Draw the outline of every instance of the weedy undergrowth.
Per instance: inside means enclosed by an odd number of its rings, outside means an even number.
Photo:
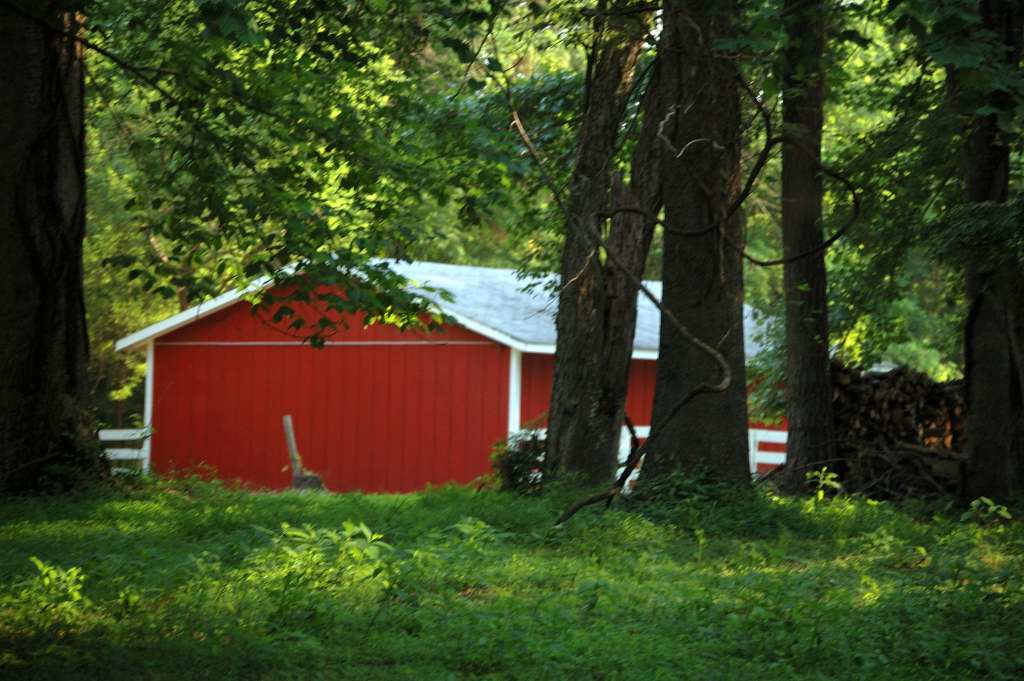
[[[580,490],[553,485],[542,496],[446,487],[408,495],[318,495],[256,493],[200,480],[136,482],[121,492],[48,500],[26,499],[0,505],[0,678],[214,678],[220,680],[258,678],[713,678],[718,679],[1019,678],[1024,663],[1024,533],[1012,510],[981,501],[963,516],[950,504],[904,511],[894,505],[830,493],[827,474],[813,478],[826,494],[808,501],[691,478],[669,477],[644,494],[605,511],[594,509],[555,529],[549,523]]]

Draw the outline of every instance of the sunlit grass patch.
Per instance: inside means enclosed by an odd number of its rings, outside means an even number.
[[[524,678],[779,678],[1020,678],[1024,670],[1024,533],[1018,524],[993,518],[961,518],[956,509],[903,512],[890,505],[843,497],[824,501],[782,498],[761,492],[695,494],[649,506],[626,504],[605,512],[590,508],[562,528],[550,525],[576,492],[569,489],[534,498],[448,487],[407,495],[258,494],[215,483],[188,480],[67,499],[7,501],[0,509],[0,675],[12,678]]]

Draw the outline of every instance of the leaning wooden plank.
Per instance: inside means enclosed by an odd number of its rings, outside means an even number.
[[[282,420],[286,443],[292,466],[292,487],[296,489],[325,489],[321,477],[314,472],[304,468],[298,448],[291,415],[284,415]]]

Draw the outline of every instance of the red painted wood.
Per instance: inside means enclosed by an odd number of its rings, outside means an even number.
[[[547,411],[551,394],[554,357],[550,355],[532,354],[524,354],[523,359],[523,379],[521,405],[522,424],[543,427],[547,425]],[[652,360],[633,360],[631,370],[626,405],[626,412],[635,425],[642,426],[650,425],[656,367],[656,362]]]
[[[404,334],[393,329],[352,327],[344,336],[352,340],[445,341],[458,338],[473,345],[330,345],[321,350],[298,344],[212,345],[167,344],[237,341],[268,342],[267,327],[247,313],[248,304],[241,303],[223,313],[200,320],[156,341],[155,355],[152,463],[156,471],[168,473],[212,466],[220,477],[259,487],[282,488],[290,484],[290,469],[280,420],[285,413],[293,416],[298,444],[306,467],[321,474],[331,490],[412,491],[427,484],[466,483],[489,470],[489,453],[494,442],[507,432],[508,349],[464,329],[448,328],[436,333]]]
[[[772,423],[752,422],[750,424],[750,428],[755,428],[767,430],[784,431],[788,430],[788,423],[784,416],[777,422]]]
[[[243,301],[230,306],[165,335],[157,342],[286,342],[298,340],[288,328],[291,317],[277,323],[273,322],[274,309],[259,309],[255,312],[250,304]],[[421,340],[476,341],[485,340],[480,335],[456,326],[446,326],[443,331],[430,333],[417,330],[403,331],[391,326],[375,325],[364,328],[360,315],[348,315],[344,317],[347,327],[339,326],[337,333],[327,340],[336,342],[357,341],[410,341]],[[318,319],[321,313],[312,306],[289,302],[289,306],[308,319]]]
[[[507,435],[509,349],[463,328],[449,326],[435,332],[402,332],[389,327],[362,327],[356,317],[331,339],[337,343],[320,350],[296,342],[269,322],[269,313],[251,314],[250,304],[242,302],[157,339],[155,351],[152,459],[153,468],[165,474],[211,466],[222,479],[238,479],[253,487],[282,488],[289,486],[291,474],[281,423],[283,414],[292,414],[298,443],[306,467],[320,474],[331,491],[414,491],[428,484],[467,483],[490,470],[489,454],[494,444]],[[551,387],[553,356],[526,353],[523,357],[521,423],[544,426]],[[634,360],[626,410],[637,426],[649,426],[655,373],[654,361]],[[389,345],[360,345],[368,341],[385,341]]]

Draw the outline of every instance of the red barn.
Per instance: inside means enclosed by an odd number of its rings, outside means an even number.
[[[445,289],[455,297],[451,303],[428,295],[455,322],[433,332],[404,331],[382,326],[363,327],[355,317],[319,350],[288,336],[264,316],[254,314],[244,296],[267,284],[260,282],[189,309],[118,341],[118,350],[146,350],[145,421],[151,432],[142,449],[143,463],[162,473],[212,466],[219,476],[260,487],[283,488],[291,483],[281,418],[291,413],[305,466],[321,475],[328,489],[402,492],[451,481],[466,483],[490,470],[489,454],[493,444],[546,414],[550,396],[555,338],[553,299],[544,290],[525,291],[512,270],[428,263],[397,264],[393,267],[417,285]],[[641,297],[626,411],[644,434],[649,429],[660,323],[657,309]],[[780,447],[759,442],[773,433],[752,428],[752,464],[777,463],[781,454],[753,457],[753,453]],[[747,355],[759,350],[747,334]],[[660,283],[650,284],[660,294]]]

